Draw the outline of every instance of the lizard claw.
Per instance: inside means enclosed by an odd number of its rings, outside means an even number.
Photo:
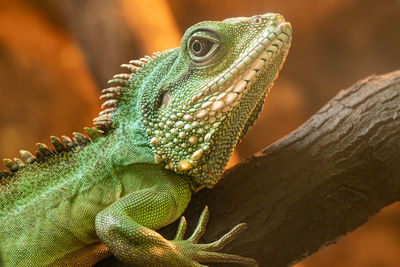
[[[218,240],[208,244],[197,244],[199,240],[205,232],[209,216],[209,211],[206,205],[200,216],[198,224],[192,235],[187,240],[183,240],[187,227],[186,217],[182,216],[178,227],[176,235],[172,242],[176,243],[183,253],[189,256],[192,261],[199,262],[213,262],[236,263],[251,266],[258,266],[257,262],[253,259],[235,255],[216,252],[232,241],[240,232],[244,231],[247,227],[245,223],[238,224],[227,233],[220,238]],[[204,265],[196,265],[200,267]]]

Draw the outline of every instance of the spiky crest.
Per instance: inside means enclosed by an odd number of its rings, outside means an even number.
[[[129,61],[129,64],[123,64],[120,66],[127,69],[131,72],[114,75],[112,79],[107,82],[110,84],[114,84],[116,85],[102,90],[102,94],[99,98],[105,102],[101,105],[102,110],[97,117],[93,119],[93,124],[96,126],[91,128],[87,127],[84,128],[86,135],[78,132],[73,132],[73,138],[63,135],[61,139],[53,135],[50,138],[53,149],[48,147],[42,143],[36,143],[37,151],[33,154],[26,150],[20,150],[22,160],[19,158],[4,158],[3,160],[8,170],[0,171],[0,180],[6,177],[10,177],[19,170],[30,164],[37,162],[45,162],[49,157],[74,150],[77,147],[84,147],[99,137],[107,134],[112,128],[112,123],[111,118],[118,105],[119,100],[124,88],[128,86],[131,75],[135,73],[143,66],[150,61],[153,58],[148,56],[135,60]]]

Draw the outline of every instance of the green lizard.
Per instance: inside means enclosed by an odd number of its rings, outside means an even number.
[[[104,109],[94,121],[97,127],[85,129],[87,136],[74,132],[74,138],[51,136],[52,150],[40,142],[35,155],[21,149],[23,161],[17,158],[3,160],[9,170],[1,172],[0,191],[0,266],[89,266],[112,254],[126,264],[149,266],[203,266],[199,262],[223,262],[256,265],[256,261],[244,257],[216,252],[245,228],[245,224],[239,224],[218,240],[209,244],[197,244],[204,231],[208,217],[208,209],[204,209],[196,229],[188,239],[184,239],[186,224],[185,217],[181,218],[175,239],[167,240],[154,231],[177,220],[185,209],[194,191],[202,187],[213,187],[217,182],[235,145],[257,118],[269,89],[272,85],[286,57],[291,42],[291,26],[280,15],[270,13],[248,18],[233,18],[218,22],[208,21],[199,23],[186,30],[179,47],[123,64],[131,73],[117,75],[109,82],[119,84],[103,90]]]

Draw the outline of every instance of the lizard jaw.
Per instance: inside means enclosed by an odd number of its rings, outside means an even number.
[[[198,162],[204,159],[195,156],[200,153],[207,158],[202,166],[201,175],[194,177],[198,182],[208,187],[212,187],[219,179],[228,159],[240,137],[247,131],[246,124],[247,120],[242,118],[249,117],[254,112],[256,117],[259,111],[254,111],[256,103],[263,102],[265,95],[272,86],[285,59],[290,45],[291,33],[291,27],[289,23],[283,22],[276,27],[276,29],[268,34],[265,31],[248,52],[234,63],[232,67],[202,88],[201,93],[192,99],[196,101],[203,99],[202,108],[194,113],[194,119],[203,121],[212,127],[204,137],[202,149],[195,151],[189,161],[194,166],[202,164]],[[268,87],[256,88],[253,89],[253,84],[258,80],[266,76],[270,79],[265,83]],[[232,114],[246,113],[246,116],[239,116],[233,119],[229,118]],[[251,105],[252,107],[247,110],[239,106]],[[178,171],[185,171],[189,169],[178,168]],[[228,136],[236,136],[228,141]],[[235,129],[231,128],[236,125]],[[187,166],[186,161],[184,166]]]

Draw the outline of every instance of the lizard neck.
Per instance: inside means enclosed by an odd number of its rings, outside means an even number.
[[[179,178],[187,181],[193,193],[198,186],[191,176],[179,174],[171,170],[166,170],[164,164],[155,163],[154,153],[150,144],[149,136],[146,133],[146,129],[142,122],[142,118],[139,112],[138,105],[138,99],[137,94],[140,94],[140,90],[132,91],[132,95],[129,98],[129,103],[121,103],[120,109],[117,110],[113,118],[115,127],[105,138],[105,143],[108,143],[110,153],[109,156],[109,161],[113,170],[119,171],[118,170],[130,169],[135,172],[136,168],[138,171],[144,165],[154,170],[159,170],[160,179],[167,177],[167,176]]]

